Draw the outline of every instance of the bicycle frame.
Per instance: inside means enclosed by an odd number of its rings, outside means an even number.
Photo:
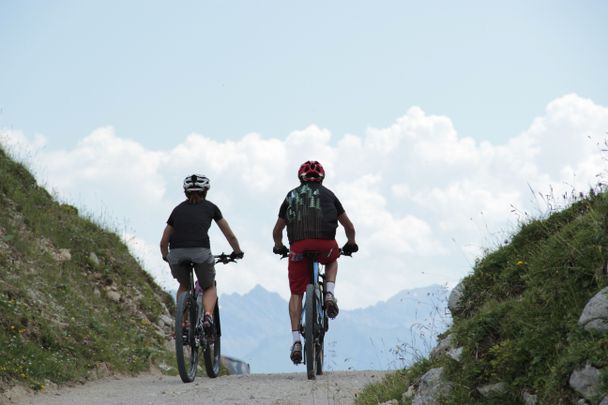
[[[176,308],[176,334],[175,338],[177,363],[180,376],[183,382],[191,382],[195,379],[197,371],[201,341],[201,336],[197,332],[196,327],[199,321],[202,310],[202,301],[195,288],[193,273],[193,263],[185,263],[189,270],[189,277],[188,288],[177,297]]]
[[[314,285],[316,290],[319,294],[319,298],[321,305],[318,306],[317,311],[318,319],[322,319],[326,321],[327,317],[325,313],[325,307],[323,299],[325,295],[325,274],[321,272],[321,264],[317,260],[313,259],[311,265],[311,277],[310,284]],[[301,324],[304,325],[304,308],[303,306],[301,317]],[[324,326],[325,326],[324,330],[327,331],[327,321]]]
[[[328,319],[325,312],[324,299],[325,288],[324,283],[325,276],[321,271],[321,266],[317,259],[319,252],[313,251],[308,251],[303,254],[304,258],[310,260],[310,267],[311,277],[310,282],[307,286],[303,308],[300,323],[301,327],[300,332],[304,339],[304,362],[307,367],[307,374],[309,379],[314,379],[316,375],[322,374],[324,355],[324,337],[325,333],[328,329]]]
[[[307,367],[308,379],[315,379],[315,375],[320,375],[323,373],[324,351],[324,337],[329,328],[329,319],[326,313],[325,302],[325,297],[326,283],[325,274],[321,272],[321,265],[318,260],[321,251],[306,251],[301,254],[303,259],[309,260],[310,264],[309,268],[311,277],[309,282],[306,288],[305,299],[300,318],[300,333],[304,338],[304,362]],[[281,256],[281,259],[290,257],[288,252],[274,251]],[[340,255],[351,256],[352,253],[345,253],[341,248],[339,251]]]
[[[198,290],[197,285],[194,281],[194,272],[195,263],[188,261],[182,263],[187,266],[189,274],[189,281],[188,288],[178,298],[176,305],[176,353],[179,373],[182,381],[186,383],[191,382],[195,379],[197,371],[199,355],[201,350],[205,360],[205,367],[208,377],[213,378],[218,376],[220,371],[221,327],[218,301],[216,301],[213,313],[213,333],[208,338],[201,326],[201,319],[204,313],[203,302],[203,292]],[[236,261],[223,253],[218,256],[214,256],[216,262],[225,264]],[[188,328],[184,330],[184,315],[188,321]],[[190,356],[186,355],[189,349]]]

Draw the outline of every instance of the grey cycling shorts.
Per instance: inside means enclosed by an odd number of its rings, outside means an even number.
[[[177,248],[170,250],[167,259],[170,266],[173,277],[181,284],[188,284],[189,280],[187,266],[182,264],[183,261],[191,261],[195,263],[195,273],[201,288],[206,289],[214,285],[215,277],[215,270],[214,265],[215,261],[209,248]]]

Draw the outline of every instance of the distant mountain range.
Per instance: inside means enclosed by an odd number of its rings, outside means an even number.
[[[399,368],[411,363],[413,359],[427,355],[435,345],[437,334],[443,332],[451,322],[447,307],[447,298],[449,291],[445,287],[435,285],[427,287],[402,291],[388,300],[363,309],[342,310],[337,318],[330,322],[329,332],[326,336],[326,370],[382,370]],[[294,366],[289,359],[291,340],[287,302],[276,293],[270,292],[258,285],[246,294],[225,294],[220,297],[222,325],[222,353],[250,363],[251,373],[269,373],[303,371],[303,366]]]

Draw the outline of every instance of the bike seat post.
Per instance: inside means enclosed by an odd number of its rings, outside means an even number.
[[[179,262],[180,265],[185,267],[189,270],[190,274],[189,280],[189,284],[192,283],[192,285],[188,285],[188,290],[190,290],[194,288],[195,287],[194,282],[194,273],[195,265],[196,265],[192,260],[186,259]]]

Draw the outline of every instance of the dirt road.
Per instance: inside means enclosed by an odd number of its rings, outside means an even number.
[[[12,403],[53,405],[78,404],[98,405],[117,404],[142,405],[157,404],[217,404],[221,405],[248,404],[296,405],[303,404],[321,405],[326,404],[353,404],[357,393],[368,383],[378,381],[383,377],[384,372],[329,372],[313,381],[307,380],[305,372],[289,374],[257,374],[242,376],[224,376],[214,379],[199,376],[193,383],[185,384],[177,377],[154,375],[148,375],[131,378],[110,378],[73,387],[13,399]]]

